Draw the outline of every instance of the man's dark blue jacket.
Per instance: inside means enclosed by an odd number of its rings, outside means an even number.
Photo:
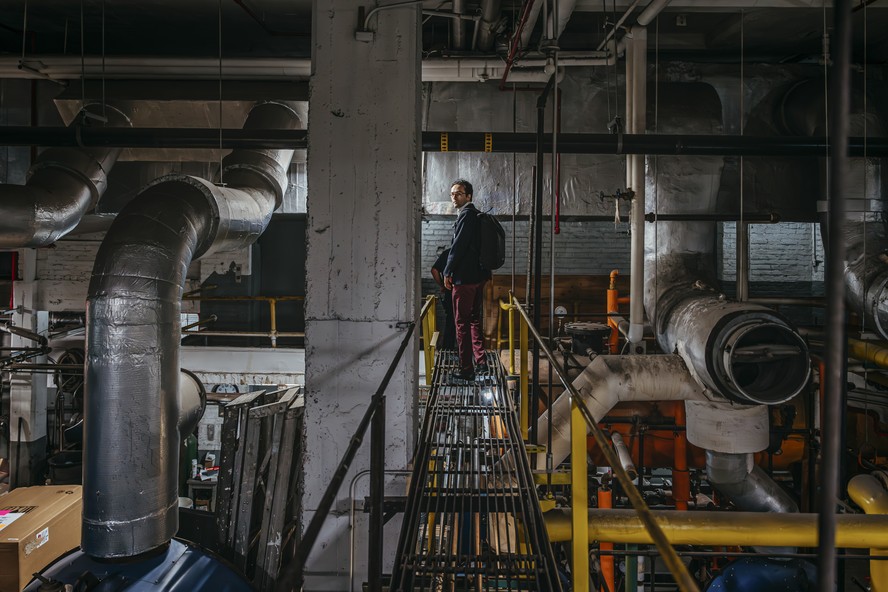
[[[478,216],[478,211],[472,202],[468,202],[460,211],[454,226],[454,235],[444,273],[445,276],[451,276],[455,285],[480,283],[490,278],[490,272],[482,268],[480,264],[480,238],[481,226]]]

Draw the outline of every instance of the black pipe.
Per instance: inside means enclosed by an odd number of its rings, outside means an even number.
[[[256,130],[205,128],[120,128],[3,126],[0,130],[0,146],[59,146],[142,148],[307,149],[307,130]],[[670,155],[823,157],[830,145],[826,137],[817,137],[645,134],[562,134],[558,138],[559,154],[635,154]],[[426,152],[441,152],[441,134],[447,134],[447,151],[456,152],[472,151],[485,152],[488,138],[492,140],[491,153],[534,153],[538,150],[536,134],[524,132],[456,132],[424,131],[422,135],[422,150]],[[847,138],[847,155],[853,157],[888,157],[888,137],[857,137]],[[543,153],[552,153],[552,139],[544,136],[542,143]]]
[[[645,216],[645,220],[650,223],[661,221],[702,221],[733,222],[742,221],[754,223],[778,223],[783,221],[781,214],[777,212],[729,213],[715,214],[684,214],[680,213],[664,214],[657,214],[649,211]],[[561,223],[572,222],[601,222],[614,223],[614,215],[562,215],[558,216]],[[453,214],[426,214],[422,216],[424,221],[453,221]],[[529,221],[532,229],[534,224],[533,209],[530,214],[513,216],[518,221]],[[532,170],[532,187],[535,183],[535,171]],[[542,221],[547,222],[552,218],[545,214]],[[532,265],[528,264],[528,269],[532,269]],[[532,236],[528,244],[532,244]]]
[[[826,365],[826,387],[823,413],[823,458],[820,476],[821,496],[818,521],[818,591],[832,592],[835,586],[837,571],[837,554],[835,545],[836,515],[840,482],[844,485],[841,468],[841,455],[844,448],[842,429],[846,394],[847,358],[847,338],[844,271],[846,252],[845,240],[847,153],[850,114],[851,0],[835,0],[834,5],[834,29],[832,54],[835,58],[829,91],[829,131],[832,142],[830,148],[828,210],[829,243],[826,272],[827,304],[826,325],[827,343],[825,359]]]
[[[544,147],[546,141],[545,134],[545,110],[548,97],[554,85],[554,74],[538,97],[537,105],[536,160],[536,171],[534,195],[535,218],[534,237],[534,277],[533,318],[534,327],[539,328],[541,319],[542,246],[543,182]],[[530,396],[530,441],[537,444],[538,429],[537,424],[539,397],[539,372],[540,350],[538,342],[534,340],[532,351],[532,361],[533,375]]]
[[[777,212],[763,213],[742,214],[736,213],[714,214],[660,214],[653,212],[648,212],[644,217],[647,222],[651,223],[659,221],[715,221],[734,222],[741,221],[753,223],[776,223],[780,222],[780,216]],[[602,216],[602,218],[609,221],[614,218],[611,216]]]
[[[385,442],[385,397],[383,394],[381,401],[374,414],[371,426],[370,475],[370,502],[368,552],[368,592],[382,592],[383,552],[384,540],[383,536],[384,516],[383,500],[384,496]]]
[[[331,509],[339,489],[349,470],[352,461],[361,445],[372,418],[385,401],[384,393],[412,336],[417,323],[414,321],[409,323],[407,330],[398,350],[350,441],[316,510],[296,549],[294,559],[280,572],[274,592],[291,592],[301,588],[305,564],[320,532],[322,526]]]
[[[563,133],[558,135],[558,153],[563,154],[640,154],[663,155],[736,156],[800,156],[823,157],[829,145],[827,138],[816,137],[706,135],[652,134],[567,134]],[[528,132],[507,132],[497,133],[424,131],[423,136],[423,150],[427,152],[441,151],[442,133],[447,135],[447,151],[486,151],[504,153],[532,153],[536,151],[536,135]],[[888,138],[882,137],[851,137],[847,149],[850,156],[864,156],[864,142],[868,157],[888,157]],[[552,153],[552,139],[548,137],[543,139],[543,152]]]

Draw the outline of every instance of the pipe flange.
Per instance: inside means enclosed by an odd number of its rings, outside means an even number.
[[[772,405],[782,403],[792,398],[802,391],[808,383],[810,375],[810,366],[807,346],[800,336],[783,322],[777,319],[757,318],[741,318],[737,324],[722,333],[722,344],[719,350],[721,355],[716,357],[714,378],[723,383],[723,394],[738,402]]]

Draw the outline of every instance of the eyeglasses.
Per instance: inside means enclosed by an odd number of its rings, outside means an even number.
[[[464,192],[452,192],[450,193],[451,197],[456,196],[464,196],[467,194]]]

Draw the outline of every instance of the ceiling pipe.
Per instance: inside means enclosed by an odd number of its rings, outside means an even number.
[[[34,248],[49,246],[75,228],[85,214],[94,207],[107,188],[109,174],[122,149],[114,147],[68,147],[64,148],[51,148],[41,153],[28,172],[28,179],[25,185],[0,185],[0,249]],[[94,106],[107,120],[106,126],[130,126],[130,121],[123,113],[110,106],[88,105],[80,114],[91,113],[87,109]],[[83,119],[93,126],[95,119]],[[77,134],[76,128],[71,128],[72,133]]]
[[[545,0],[527,0],[525,5],[526,17],[524,20],[524,26],[519,28],[517,32],[517,45],[520,50],[528,47],[539,16]]]
[[[293,130],[248,130],[205,128],[116,128],[7,126],[3,128],[2,144],[6,146],[51,146],[185,148],[307,149],[307,131],[303,129]],[[806,137],[652,134],[625,135],[603,134],[562,134],[558,138],[559,154],[635,154],[689,156],[769,156],[802,157],[821,156],[829,144],[825,137]],[[520,132],[493,132],[423,131],[422,136],[422,150],[428,152],[441,152],[441,135],[446,134],[449,140],[448,150],[454,152],[536,153],[536,134]],[[868,154],[873,157],[888,157],[888,137],[857,137],[849,138],[848,155],[852,157]],[[551,137],[543,138],[543,152],[551,153]]]
[[[527,26],[535,5],[537,6],[536,10],[539,11],[539,6],[543,1],[535,2],[535,0],[525,0],[516,30],[510,41],[510,46],[505,66],[505,70],[500,82],[499,89],[501,91],[505,90],[508,74],[514,64],[518,51],[522,46],[521,38],[523,32]]]
[[[636,21],[639,26],[646,27],[651,23],[670,2],[670,0],[652,0],[639,15]]]
[[[48,79],[59,82],[78,80],[85,75],[87,79],[167,80],[179,79],[196,80],[220,80],[220,65],[218,60],[153,57],[107,57],[104,73],[101,58],[86,58],[81,69],[80,60],[62,56],[42,56],[31,58],[28,69],[19,68],[18,60],[0,57],[0,78],[35,79]],[[310,75],[310,59],[292,58],[233,58],[222,60],[221,79],[226,80],[307,80]],[[427,58],[422,62],[422,81],[427,82],[441,81],[466,82],[501,78],[503,71],[511,68],[509,60],[478,58],[458,58]],[[584,67],[613,65],[613,59],[607,52],[570,52],[563,56],[559,55],[559,65],[565,67]],[[538,68],[540,77],[544,76],[542,69],[546,64],[545,58],[530,58],[521,62],[521,68]],[[482,78],[462,74],[472,68],[487,69],[495,73]]]
[[[477,49],[482,52],[487,52],[494,48],[495,34],[494,30],[500,19],[501,15],[501,0],[482,0],[481,5],[481,19],[478,25],[479,29]]]
[[[205,253],[244,249],[262,234],[275,208],[280,204],[287,186],[287,171],[294,151],[282,150],[235,150],[222,161],[224,187],[185,174],[162,177],[148,186],[117,215],[97,254],[87,297],[87,359],[86,363],[84,495],[82,548],[89,556],[106,559],[132,557],[166,544],[177,531],[178,454],[180,443],[180,304],[188,264]],[[249,129],[294,129],[301,124],[291,104],[271,102],[254,106],[244,126]]]
[[[466,28],[461,16],[465,14],[466,10],[466,0],[452,0],[452,12],[457,18],[451,19],[451,40],[452,48],[457,51],[462,51],[466,49]]]
[[[644,353],[642,345],[644,321],[644,294],[645,196],[645,160],[642,154],[627,155],[627,186],[634,194],[631,202],[630,221],[630,304],[628,340],[631,353]],[[627,33],[626,74],[626,104],[627,132],[633,134],[642,134],[646,133],[647,89],[647,29],[643,27],[634,27]]]
[[[548,35],[550,39],[557,40],[563,32],[576,7],[577,0],[559,0],[550,13],[547,23],[548,27]],[[556,28],[555,31],[552,30],[554,24]],[[559,63],[562,57],[559,54]],[[557,15],[554,12],[557,8]]]

